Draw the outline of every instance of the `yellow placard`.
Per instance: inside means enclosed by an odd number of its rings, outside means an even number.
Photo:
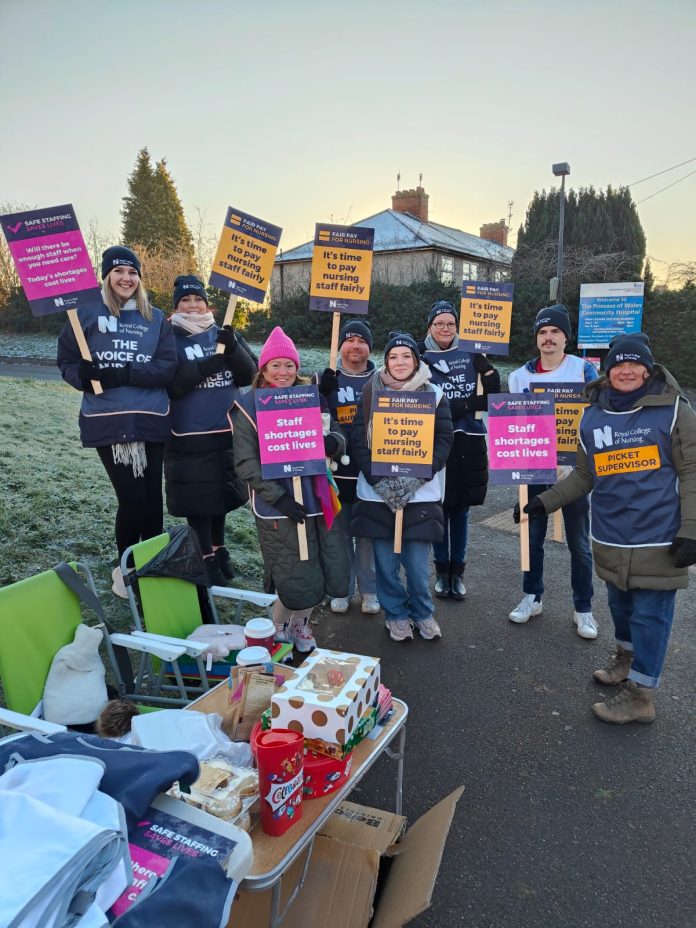
[[[432,466],[435,416],[431,413],[393,412],[380,412],[380,406],[390,406],[389,397],[380,398],[372,420],[372,461],[376,463],[391,464],[413,464]]]
[[[464,294],[461,301],[459,337],[468,340],[475,340],[495,344],[507,344],[510,338],[512,307],[512,300],[498,300],[490,298],[470,297]]]
[[[310,297],[330,297],[340,299],[352,299],[367,300],[369,296],[373,254],[371,250],[363,249],[351,249],[345,246],[335,246],[327,244],[315,244],[312,265]],[[317,233],[321,241],[322,232]]]
[[[643,447],[622,448],[595,454],[594,459],[596,477],[655,470],[661,466],[660,454],[658,445],[651,445]]]
[[[277,247],[245,233],[239,228],[232,228],[224,225],[211,271],[227,278],[251,285],[258,290],[267,291],[277,251]],[[229,220],[233,223],[236,217],[232,215]]]
[[[557,442],[557,454],[575,454],[577,450],[579,423],[587,403],[565,402],[556,399],[555,406]]]

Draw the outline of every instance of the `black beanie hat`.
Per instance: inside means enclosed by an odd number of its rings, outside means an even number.
[[[438,300],[433,303],[430,309],[427,320],[428,328],[437,316],[441,314],[448,313],[454,316],[456,321],[459,321],[457,311],[451,302],[443,300]]]
[[[373,344],[373,337],[369,323],[362,320],[349,320],[343,324],[339,332],[338,347],[340,348],[345,341],[352,337],[358,337],[365,341],[368,345],[370,350],[372,350]]]
[[[193,275],[179,275],[174,282],[173,308],[176,309],[178,302],[185,296],[193,294],[202,298],[208,306],[208,297],[204,285],[200,279]]]
[[[567,339],[570,339],[572,332],[571,325],[567,309],[561,304],[556,304],[542,309],[538,312],[534,323],[533,332],[535,340],[540,329],[545,326],[553,326],[563,331]]]
[[[104,279],[115,267],[123,265],[131,267],[135,269],[139,277],[141,276],[141,265],[140,261],[133,251],[124,246],[113,246],[106,249],[102,254],[101,273],[101,278]]]
[[[649,337],[644,333],[634,333],[615,336],[610,343],[608,352],[604,360],[604,369],[607,374],[612,367],[619,363],[626,362],[638,363],[644,366],[648,371],[652,372],[655,363],[649,344]]]
[[[410,349],[414,355],[417,364],[420,363],[420,354],[417,343],[410,333],[400,332],[389,332],[389,340],[386,344],[384,354],[385,362],[390,351],[396,347],[406,347]]]

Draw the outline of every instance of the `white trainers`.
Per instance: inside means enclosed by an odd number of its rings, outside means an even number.
[[[576,612],[574,614],[573,621],[577,628],[577,632],[580,637],[590,640],[597,638],[598,632],[597,624],[592,612]]]
[[[381,606],[377,597],[375,594],[363,594],[361,610],[363,614],[376,614],[380,612]]]
[[[440,628],[435,619],[432,617],[416,623],[416,626],[422,638],[426,640],[431,640],[442,637]]]
[[[112,590],[114,594],[121,598],[126,599],[129,597],[128,596],[121,569],[118,565],[112,571]]]
[[[411,620],[406,619],[400,620],[385,621],[385,626],[389,632],[391,639],[398,642],[414,638]]]
[[[510,621],[520,624],[528,622],[530,618],[541,614],[543,610],[543,605],[541,601],[535,601],[535,594],[526,594],[519,604],[509,614]]]
[[[310,628],[308,618],[299,623],[290,625],[289,632],[295,647],[301,653],[308,653],[316,648],[317,644]]]
[[[350,600],[346,597],[338,598],[331,599],[330,606],[331,612],[341,614],[347,612],[350,606]]]
[[[276,624],[275,629],[275,640],[277,643],[288,644],[293,644],[294,642],[293,636],[288,621],[281,624]]]

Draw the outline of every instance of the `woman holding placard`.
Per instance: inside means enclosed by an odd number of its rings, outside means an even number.
[[[246,488],[234,472],[231,409],[241,387],[250,385],[257,370],[256,360],[244,340],[229,326],[220,329],[215,323],[203,281],[192,275],[181,275],[174,281],[173,314],[170,318],[175,337],[179,363],[168,390],[172,403],[172,438],[166,449],[164,466],[167,508],[172,515],[185,517],[197,535],[210,581],[215,585],[225,585],[234,575],[231,559],[225,544],[225,514],[246,503]]]
[[[326,476],[301,477],[302,503],[295,500],[292,478],[263,479],[255,404],[255,392],[308,384],[309,380],[299,375],[300,359],[295,345],[280,327],[275,327],[261,350],[258,371],[251,390],[236,401],[234,411],[234,446],[235,468],[238,476],[248,484],[264,565],[266,592],[277,592],[279,598],[274,607],[277,640],[291,643],[303,654],[317,647],[308,621],[313,610],[325,597],[343,597],[347,595],[350,570],[345,547],[337,527],[329,528],[333,518],[324,507],[330,486]],[[328,457],[340,458],[345,452],[345,438],[332,421],[330,430],[324,437],[324,449]],[[309,558],[303,560],[300,553],[297,525],[305,525]]]
[[[432,543],[436,573],[435,596],[463,600],[467,590],[463,579],[467,550],[469,507],[484,504],[488,482],[488,459],[485,426],[475,413],[487,410],[487,395],[500,392],[500,374],[483,354],[471,353],[460,349],[457,332],[458,316],[453,303],[438,299],[428,313],[426,340],[420,346],[423,358],[430,368],[433,383],[440,385],[448,398],[453,419],[454,439],[446,469],[445,494],[443,505],[445,529],[443,541]],[[480,375],[482,392],[477,395],[477,380]]]
[[[116,542],[119,559],[128,546],[161,533],[163,527],[162,471],[165,444],[170,436],[169,400],[166,389],[177,367],[176,347],[171,327],[162,311],[152,306],[142,284],[140,260],[129,248],[114,246],[103,252],[101,269],[103,302],[79,311],[79,318],[93,361],[82,360],[71,326],[66,325],[59,338],[57,362],[66,383],[83,392],[79,421],[82,446],[96,448],[116,493],[118,504],[115,525]],[[113,591],[120,596],[127,596],[119,566],[112,571]],[[103,392],[95,395],[92,384],[95,380],[102,384]]]
[[[441,389],[430,382],[430,369],[421,360],[416,341],[408,333],[393,333],[385,349],[385,363],[365,387],[350,436],[350,452],[360,468],[351,529],[355,536],[373,538],[378,598],[385,611],[387,629],[393,641],[412,639],[414,623],[423,639],[441,638],[441,630],[433,615],[434,608],[428,580],[430,545],[443,540],[443,517],[444,469],[453,441],[452,421],[448,403]],[[431,478],[372,476],[371,459],[374,394],[392,391],[425,392],[435,393],[436,399]],[[395,550],[396,512],[403,509],[403,533],[400,553]],[[402,582],[399,571],[403,565],[406,576],[406,587]]]

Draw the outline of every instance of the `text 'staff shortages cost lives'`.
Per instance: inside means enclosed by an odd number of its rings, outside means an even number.
[[[78,309],[101,301],[101,292],[72,205],[71,204],[4,215],[0,219],[8,246],[33,315],[41,316],[72,309]]]
[[[316,224],[310,288],[309,310],[337,312],[366,315],[368,310],[374,240],[374,229],[355,226],[343,226],[324,224]]]
[[[282,231],[281,228],[229,206],[210,274],[209,285],[220,289],[231,295],[259,303],[263,302],[269,283]]]
[[[464,280],[462,286],[459,336],[461,349],[476,353],[487,353],[504,356],[509,354],[513,292],[513,283],[504,283]]]
[[[321,474],[326,474],[326,463],[318,388],[312,385],[258,390],[254,393],[262,474],[264,479],[288,478]]]
[[[491,484],[498,485],[540,484],[555,482],[557,474],[556,427],[554,407],[555,397],[550,393],[528,394],[493,394],[488,397],[489,464]]]

